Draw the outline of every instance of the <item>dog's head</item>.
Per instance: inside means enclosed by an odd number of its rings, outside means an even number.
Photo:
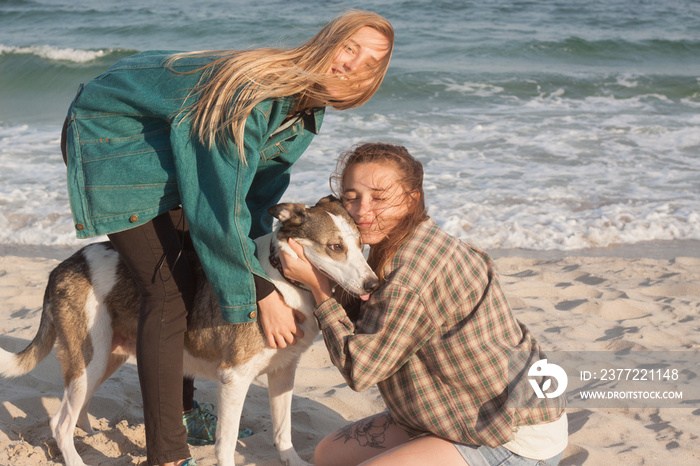
[[[279,249],[292,256],[296,256],[289,246],[287,240],[292,238],[303,246],[305,254],[312,264],[348,292],[364,299],[379,286],[378,278],[367,263],[363,254],[359,231],[354,221],[347,213],[338,199],[332,196],[323,197],[314,207],[307,207],[301,204],[283,203],[270,208],[268,212],[280,221],[276,235]]]

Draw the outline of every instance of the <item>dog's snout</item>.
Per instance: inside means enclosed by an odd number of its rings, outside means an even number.
[[[364,290],[368,293],[370,293],[374,291],[378,288],[379,284],[379,281],[375,279],[371,279],[366,281],[365,281],[363,285]]]

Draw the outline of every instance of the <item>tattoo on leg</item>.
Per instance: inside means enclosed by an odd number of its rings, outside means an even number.
[[[360,446],[383,449],[385,441],[385,435],[390,426],[396,424],[391,415],[385,414],[381,414],[349,425],[349,426],[341,428],[335,440],[342,440],[346,443],[352,440],[356,440]]]

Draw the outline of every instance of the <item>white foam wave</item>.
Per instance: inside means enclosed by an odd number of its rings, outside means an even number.
[[[460,84],[456,83],[449,83],[445,84],[445,90],[452,92],[460,92],[458,93],[473,95],[479,97],[487,97],[503,93],[505,88],[498,86],[484,83],[470,82],[465,82]],[[434,83],[438,85],[442,83]]]
[[[487,249],[517,248],[541,250],[567,250],[605,247],[618,244],[633,244],[646,241],[687,239],[700,240],[700,212],[690,205],[676,206],[666,203],[652,203],[633,207],[623,204],[600,207],[578,216],[554,203],[528,206],[524,205],[496,210],[492,206],[488,208],[466,201],[460,209],[446,209],[431,205],[431,215],[451,234],[466,241]]]
[[[114,51],[109,49],[101,50],[88,50],[68,48],[60,48],[48,45],[39,45],[23,47],[9,46],[0,44],[0,54],[25,54],[34,55],[48,60],[57,61],[67,61],[77,63],[86,63],[109,54]]]
[[[382,141],[403,144],[425,164],[425,188],[431,216],[454,236],[488,249],[509,248],[568,250],[658,240],[700,240],[700,183],[697,176],[700,168],[695,152],[700,140],[693,126],[698,119],[687,122],[671,115],[665,119],[639,114],[607,112],[572,116],[565,113],[506,115],[474,114],[457,110],[423,117],[415,114],[328,111],[322,131],[296,165],[284,200],[311,204],[330,191],[328,181],[338,155],[359,142]],[[65,169],[59,155],[57,135],[60,127],[0,126],[0,243],[51,245],[76,245],[84,243],[75,238],[66,192]]]
[[[639,86],[638,76],[628,75],[621,75],[616,78],[617,84],[623,87],[630,88],[635,88]]]

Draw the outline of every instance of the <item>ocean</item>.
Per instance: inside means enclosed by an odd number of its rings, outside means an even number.
[[[121,58],[148,49],[193,50],[295,45],[312,36],[319,27],[349,7],[376,11],[391,21],[397,34],[391,67],[381,88],[369,103],[359,109],[327,112],[322,131],[295,167],[285,201],[312,203],[329,192],[328,179],[338,155],[358,142],[381,141],[403,144],[424,163],[426,194],[430,215],[451,234],[488,250],[581,251],[617,246],[672,242],[695,248],[700,237],[700,1],[593,0],[453,1],[384,0],[345,2],[331,0],[227,1],[0,0],[0,246],[11,247],[53,246],[76,247],[86,242],[75,239],[66,190],[65,171],[58,144],[61,125],[78,85],[93,78]]]

